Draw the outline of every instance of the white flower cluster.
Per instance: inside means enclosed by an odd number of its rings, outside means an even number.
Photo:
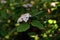
[[[24,4],[21,6],[28,8],[28,7],[32,7],[32,4]]]
[[[5,0],[1,0],[1,3],[7,3],[7,1]]]
[[[30,19],[28,18],[32,16],[28,13],[24,14],[23,14],[18,18],[17,23],[24,21],[26,22]]]
[[[51,6],[55,7],[57,5],[53,2],[52,1]]]

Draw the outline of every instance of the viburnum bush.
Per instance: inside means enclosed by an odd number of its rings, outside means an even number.
[[[11,40],[59,40],[60,38],[60,4],[59,0],[0,0],[0,40],[8,40],[6,39]],[[29,36],[30,37],[28,37],[25,36]],[[26,38],[25,38],[23,37],[27,37]],[[21,36],[18,36],[19,35]]]

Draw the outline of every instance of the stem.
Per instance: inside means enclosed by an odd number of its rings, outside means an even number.
[[[43,13],[45,11],[40,11],[42,12],[34,13],[36,14],[31,17],[33,17]]]

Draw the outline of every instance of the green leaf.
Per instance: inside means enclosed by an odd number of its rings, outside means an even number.
[[[31,22],[32,26],[36,27],[40,29],[44,29],[43,25],[38,21],[36,20],[34,20]]]
[[[27,23],[22,23],[24,24],[20,24],[20,25],[17,29],[18,32],[23,32],[29,29],[30,27],[31,26]]]
[[[6,14],[5,10],[2,10],[0,14],[2,16],[0,17],[6,18],[7,16],[7,12]]]
[[[30,9],[32,10],[31,15],[34,16],[38,11],[38,10],[34,8]]]

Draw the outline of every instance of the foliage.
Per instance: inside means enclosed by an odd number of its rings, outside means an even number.
[[[15,31],[17,34],[15,35],[18,35],[18,33],[26,32],[27,30],[27,33],[26,34],[30,36],[31,40],[34,38],[34,40],[54,40],[52,39],[57,40],[59,40],[60,36],[59,32],[60,34],[60,4],[59,0],[0,0],[0,37],[3,39],[11,39],[12,36],[13,38]],[[25,20],[23,21],[21,22],[17,22],[18,20],[21,16],[22,15],[28,13],[30,13],[28,14],[32,16],[28,16],[27,14],[28,17],[26,17],[27,18],[29,18],[27,19],[29,20],[25,19],[24,18],[25,18],[24,16],[23,18],[23,19],[22,18],[19,20]],[[26,21],[26,22],[24,21],[27,20]],[[32,26],[32,30],[31,28]],[[37,30],[37,34],[36,32]]]

